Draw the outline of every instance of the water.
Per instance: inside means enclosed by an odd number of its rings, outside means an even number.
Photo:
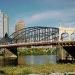
[[[47,64],[51,63],[55,64],[56,62],[56,55],[40,55],[36,56],[30,55],[32,56],[25,56],[24,59],[25,63],[28,64]]]

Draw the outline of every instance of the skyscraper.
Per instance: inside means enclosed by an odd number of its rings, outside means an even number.
[[[16,33],[14,35],[15,39],[17,39],[22,36],[19,35],[20,34],[22,34],[20,33],[24,31],[20,29],[26,28],[25,27],[25,24],[23,20],[19,20],[16,24],[15,27],[15,31]],[[19,39],[18,43],[19,42],[23,39]],[[16,36],[18,35],[18,37]],[[20,31],[20,30],[21,30],[22,31]]]
[[[15,29],[16,32],[24,28],[25,28],[25,24],[23,20],[19,20],[16,24]]]
[[[5,37],[6,32],[8,35],[9,29],[8,22],[8,18],[7,14],[6,14],[0,10],[0,37],[1,39],[4,35]]]

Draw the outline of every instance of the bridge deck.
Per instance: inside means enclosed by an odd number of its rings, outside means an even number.
[[[42,46],[51,45],[55,45],[68,46],[74,46],[75,45],[75,41],[59,41],[55,42],[57,41],[53,42],[49,41],[45,42],[44,41],[42,42],[35,42],[23,43],[16,43],[12,44],[0,45],[0,48],[4,48],[13,47],[21,47],[34,46]]]

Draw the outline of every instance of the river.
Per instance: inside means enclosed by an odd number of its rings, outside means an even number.
[[[26,64],[47,64],[51,63],[55,64],[56,62],[56,55],[40,55],[36,56],[30,55],[32,56],[24,56],[24,60]]]

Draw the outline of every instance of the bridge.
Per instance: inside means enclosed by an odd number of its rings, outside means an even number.
[[[24,47],[37,46],[49,46],[47,45],[51,46],[49,45],[57,46],[57,45],[65,47],[71,46],[69,47],[74,46],[75,46],[75,41],[63,41],[65,42],[61,41],[57,41],[55,42],[45,41],[47,42],[44,41],[42,42],[36,42],[24,43],[17,43],[4,45],[0,45],[0,48],[4,48],[17,47]]]
[[[48,27],[34,26],[36,27],[30,27],[22,29],[16,32],[15,32],[9,36],[6,34],[5,33],[5,37],[3,37],[0,41],[0,49],[6,48],[7,49],[11,52],[17,56],[18,55],[17,52],[17,48],[20,47],[25,47],[40,46],[51,46],[49,45],[54,46],[62,46],[65,50],[66,51],[74,58],[75,58],[75,49],[74,51],[75,47],[75,35],[74,37],[75,33],[74,34],[75,30],[75,29],[69,28],[62,28]],[[16,61],[17,63],[17,58]]]

